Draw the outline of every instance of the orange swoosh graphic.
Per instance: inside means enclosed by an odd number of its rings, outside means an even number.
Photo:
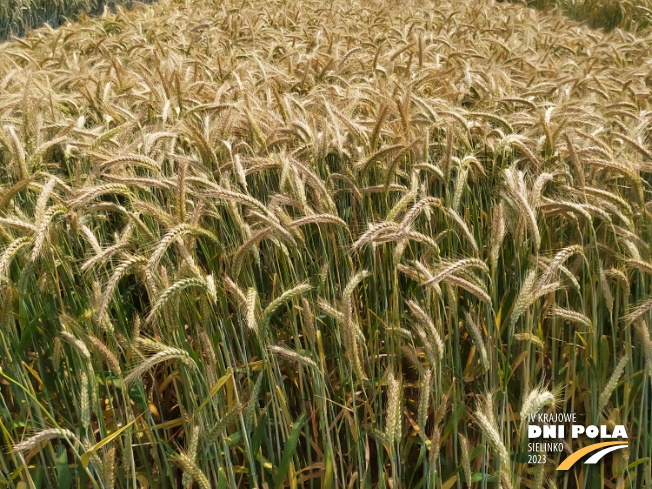
[[[584,456],[590,453],[605,447],[616,445],[622,445],[627,443],[623,441],[617,441],[615,442],[606,442],[590,445],[579,450],[573,453],[569,456],[558,466],[557,471],[564,471],[570,469],[574,463]]]

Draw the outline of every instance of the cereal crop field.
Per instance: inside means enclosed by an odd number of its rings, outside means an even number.
[[[108,9],[115,9],[119,6],[125,6],[130,7],[134,5],[134,0],[0,0],[0,42],[12,36],[21,36],[26,34],[29,30],[40,27],[45,24],[53,28],[85,14],[96,14]],[[144,3],[149,3],[153,0],[139,0]]]
[[[646,29],[599,31],[557,14],[489,0],[321,1],[309,0],[165,0],[84,19],[57,29],[42,28],[0,45],[0,488],[190,488],[325,489],[652,488],[652,32]],[[557,451],[531,449],[528,433],[531,415],[574,412],[579,424],[626,429],[626,446],[597,462],[556,470],[569,455],[599,439],[562,437]]]

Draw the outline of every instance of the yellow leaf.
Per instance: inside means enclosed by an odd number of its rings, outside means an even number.
[[[156,430],[164,429],[168,429],[180,426],[183,424],[182,419],[183,418],[179,418],[172,420],[168,421],[155,425]]]
[[[197,412],[200,412],[207,404],[210,400],[227,381],[231,378],[232,374],[232,369],[228,368],[224,376],[219,379],[211,389],[207,398],[203,400],[203,401],[193,415],[191,419],[192,420]]]
[[[43,385],[43,383],[39,376],[37,372],[26,363],[23,360],[22,364],[32,375],[39,383],[42,387]]]
[[[149,480],[147,474],[139,473],[137,475],[137,479],[140,484],[140,487],[144,489],[149,489]]]
[[[88,450],[81,456],[81,461],[84,468],[88,466],[90,459],[91,455],[102,447],[109,443],[117,437],[124,431],[128,428],[144,415],[147,411],[146,409],[142,414],[121,428],[103,439]]]
[[[442,489],[450,489],[456,482],[458,478],[457,476],[454,476],[450,478],[443,484]]]

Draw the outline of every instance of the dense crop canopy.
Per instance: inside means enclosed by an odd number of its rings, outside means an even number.
[[[609,456],[610,464],[563,473],[558,487],[599,487],[603,477],[624,488],[650,485],[652,356],[651,319],[652,38],[616,31],[606,35],[521,6],[471,0],[430,2],[165,0],[52,31],[38,31],[0,50],[0,484],[45,487],[146,487],[395,487],[484,487],[497,481],[504,487],[542,487],[566,453],[552,454],[544,465],[527,465],[525,416],[542,412],[574,412],[589,424],[626,425],[630,446]]]

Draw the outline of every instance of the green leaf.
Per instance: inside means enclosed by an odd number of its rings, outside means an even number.
[[[67,452],[66,447],[62,444],[60,444],[57,450],[55,459],[55,463],[57,474],[57,484],[60,489],[66,489],[72,486],[72,479],[68,462]]]
[[[302,428],[307,419],[305,413],[302,413],[295,421],[289,437],[285,444],[285,448],[280,463],[275,485],[275,489],[281,489],[289,468],[289,465],[296,451],[297,444],[301,433]]]
[[[31,475],[32,479],[33,482],[35,487],[43,487],[44,483],[44,478],[45,474],[44,469],[42,466],[37,466],[35,470]]]
[[[483,453],[485,447],[483,446],[485,445],[478,445],[472,450],[469,456],[469,458],[471,461],[475,459],[478,456]]]
[[[495,476],[489,474],[476,472],[472,474],[472,482],[486,481],[487,482],[498,482],[498,478]]]
[[[227,489],[228,487],[226,475],[225,471],[223,467],[220,467],[218,471],[218,489]]]
[[[142,384],[142,380],[138,380],[128,391],[129,398],[135,403],[139,411],[144,411],[147,409],[148,403],[147,395]]]
[[[600,364],[601,369],[599,373],[601,381],[605,381],[608,373],[609,361],[610,356],[609,353],[609,342],[607,337],[603,335],[600,340],[600,354],[599,358],[601,359]],[[613,361],[616,361],[615,357]]]
[[[650,458],[649,457],[645,457],[637,460],[628,465],[628,470],[631,470],[637,466],[642,463],[649,462],[650,460]]]
[[[256,455],[260,447],[262,440],[262,438],[265,432],[265,428],[267,423],[267,415],[265,412],[260,419],[252,438],[252,454]]]
[[[325,451],[325,474],[322,480],[322,489],[330,489],[333,487],[334,471],[334,466],[333,462],[332,451],[329,444],[327,445]]]

